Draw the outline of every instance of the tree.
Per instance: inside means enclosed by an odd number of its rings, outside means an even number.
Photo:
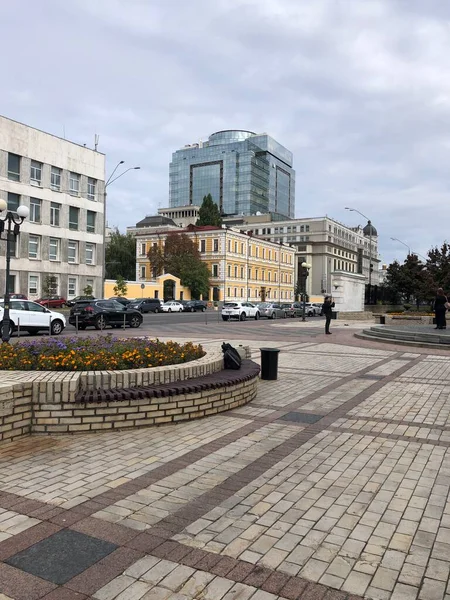
[[[48,296],[55,295],[57,292],[57,279],[55,275],[51,274],[47,274],[44,278],[43,280],[42,287],[42,292],[44,296]]]
[[[83,290],[84,295],[87,296],[92,296],[93,294],[93,289],[91,285],[86,285],[84,289]]]
[[[147,256],[150,262],[151,272],[157,277],[164,273],[164,269],[165,263],[164,258],[164,254],[160,246],[158,245],[155,247],[153,247],[148,251]]]
[[[152,266],[159,274],[164,271],[180,278],[182,285],[189,288],[193,297],[198,299],[201,295],[205,297],[209,292],[209,281],[210,273],[207,266],[201,259],[197,244],[185,233],[174,233],[167,234],[163,253],[159,248],[149,250],[148,256]]]
[[[127,293],[128,289],[127,288],[127,283],[123,277],[119,276],[116,281],[116,284],[113,289],[115,296],[121,297],[125,297]]]
[[[430,291],[432,297],[434,297],[437,288],[442,287],[446,293],[450,293],[450,247],[445,241],[440,248],[436,247],[432,248],[428,252],[427,269],[430,276],[430,283],[432,287]]]
[[[211,194],[209,194],[203,198],[202,204],[199,210],[198,221],[197,219],[196,225],[201,226],[214,226],[221,227],[222,223],[222,220],[218,206],[213,200]]]
[[[116,280],[121,277],[127,280],[135,281],[136,276],[136,239],[131,233],[123,234],[116,228],[112,233],[106,246],[105,255],[105,267],[106,279],[111,279]]]

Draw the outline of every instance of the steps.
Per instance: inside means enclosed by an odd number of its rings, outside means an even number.
[[[445,349],[450,349],[450,335],[436,332],[425,331],[421,331],[417,329],[411,330],[392,327],[380,326],[374,326],[369,329],[366,329],[359,333],[354,334],[356,338],[389,343],[420,347],[425,347]]]

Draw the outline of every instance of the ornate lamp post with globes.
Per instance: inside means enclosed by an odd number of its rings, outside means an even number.
[[[6,230],[6,268],[5,273],[6,279],[5,283],[4,308],[2,324],[2,341],[8,343],[11,335],[9,314],[10,308],[10,292],[9,288],[10,280],[11,239],[11,235],[17,238],[20,230],[20,226],[29,214],[29,208],[21,204],[15,212],[7,211],[7,206],[5,199],[0,199],[0,214],[6,211],[6,215],[0,215],[0,237]]]

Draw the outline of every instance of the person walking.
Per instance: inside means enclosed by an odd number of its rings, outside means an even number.
[[[447,298],[442,288],[439,288],[437,291],[436,297],[434,301],[434,308],[436,325],[435,329],[440,329],[438,330],[446,329],[446,305],[448,302]]]
[[[335,306],[335,304],[329,296],[324,297],[324,302],[322,306],[322,314],[324,314],[326,319],[325,322],[325,334],[332,334],[329,330],[332,316],[332,310]]]

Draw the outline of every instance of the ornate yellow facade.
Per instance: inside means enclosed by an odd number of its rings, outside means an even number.
[[[254,237],[250,234],[231,228],[200,227],[190,226],[184,230],[170,228],[155,230],[155,228],[137,228],[133,231],[137,240],[137,275],[140,281],[149,281],[153,279],[152,267],[147,257],[147,253],[153,245],[163,246],[167,235],[174,233],[186,233],[197,245],[202,259],[207,264],[211,274],[210,281],[210,297],[206,300],[217,301],[243,301],[258,302],[263,300],[285,302],[294,300],[295,249],[289,245],[270,242]]]

